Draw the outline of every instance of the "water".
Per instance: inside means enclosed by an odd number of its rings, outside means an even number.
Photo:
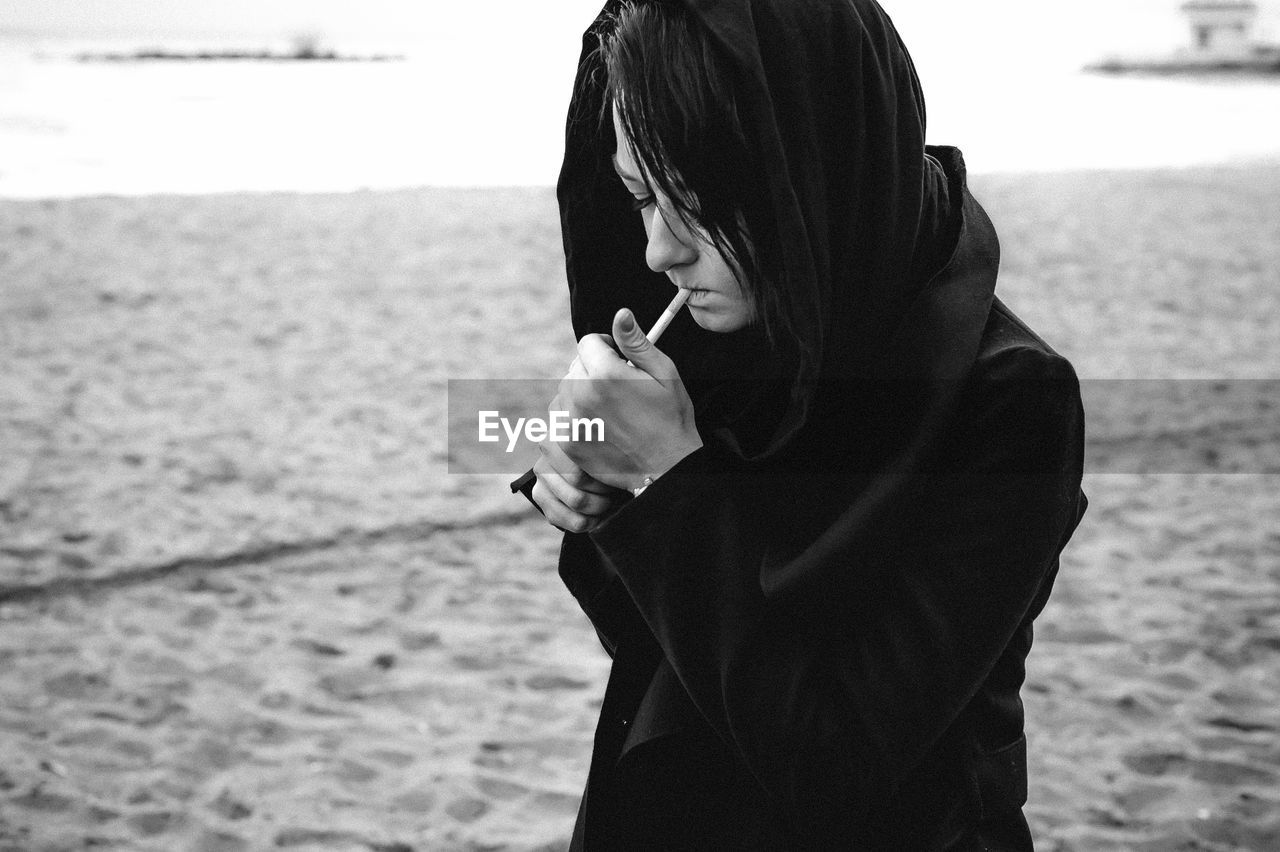
[[[546,117],[563,111],[562,97],[542,96],[539,101],[486,102],[449,83],[432,63],[411,57],[400,63],[272,63],[238,62],[80,63],[63,58],[66,46],[58,45],[42,59],[0,48],[0,196],[30,196],[104,193],[199,192],[251,189],[341,190],[433,184],[501,184],[550,183],[555,176],[546,166],[558,159],[558,133]],[[514,130],[521,123],[538,128],[522,136]]]
[[[254,190],[322,191],[426,185],[553,184],[559,164],[564,113],[581,30],[599,2],[571,0],[548,14],[535,10],[543,4],[486,4],[445,22],[424,11],[413,36],[362,45],[357,33],[331,40],[343,51],[388,50],[408,57],[399,63],[83,63],[72,60],[76,53],[166,47],[262,46],[267,37],[191,36],[173,24],[161,34],[0,34],[0,196],[16,197]],[[961,146],[975,172],[1171,166],[1280,158],[1280,80],[1203,81],[1096,77],[1077,72],[1083,63],[1123,48],[1145,53],[1169,47],[1183,37],[1173,4],[1146,0],[1106,5],[1094,0],[1050,12],[1005,0],[962,4],[886,2],[917,61],[929,101],[930,141]]]

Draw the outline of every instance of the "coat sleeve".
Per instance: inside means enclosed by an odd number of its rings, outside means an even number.
[[[590,535],[623,582],[696,707],[731,750],[735,750],[782,811],[810,826],[833,820],[859,825],[925,755],[978,690],[1037,597],[1078,518],[1083,430],[1078,384],[1067,361],[1039,350],[1017,348],[993,357],[983,380],[990,389],[963,424],[968,450],[955,466],[921,480],[918,500],[902,510],[893,536],[876,530],[876,545],[862,546],[857,523],[823,547],[824,559],[806,551],[783,570],[825,572],[851,581],[830,585],[850,598],[822,603],[823,618],[802,618],[793,604],[775,600],[763,590],[764,547],[751,484],[707,448],[690,455]],[[863,511],[856,496],[836,524]]]
[[[566,531],[562,542],[559,563],[559,572],[562,580],[594,627],[601,645],[612,658],[620,642],[625,638],[647,634],[647,630],[635,611],[635,607],[619,578],[608,563],[604,561],[586,535]],[[523,495],[540,514],[545,514],[532,497],[532,491],[537,479],[532,469],[510,483],[510,491]]]

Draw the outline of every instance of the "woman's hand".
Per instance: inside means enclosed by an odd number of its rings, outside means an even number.
[[[586,335],[578,344],[579,357],[560,386],[551,410],[567,412],[571,421],[598,419],[604,423],[602,441],[598,432],[582,428],[576,439],[559,445],[566,457],[598,482],[629,490],[643,485],[646,477],[656,479],[703,444],[694,421],[693,407],[673,362],[645,338],[629,309],[623,309],[614,318],[612,339],[617,345],[617,351],[603,335]]]
[[[584,472],[562,452],[557,444],[544,441],[540,446],[541,454],[533,469],[537,477],[531,496],[551,524],[565,531],[578,533],[589,532],[613,509],[626,492],[599,482]]]

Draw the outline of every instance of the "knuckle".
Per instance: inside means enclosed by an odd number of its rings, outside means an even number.
[[[564,379],[559,392],[549,407],[548,411],[567,411],[571,412],[581,405],[581,397],[584,386],[590,382],[586,379],[570,377]]]
[[[576,513],[569,516],[566,520],[566,528],[570,531],[576,533],[588,532],[592,525],[591,519]]]
[[[544,515],[546,519],[551,525],[561,529],[568,530],[573,518],[573,514],[569,512],[561,505],[556,502],[544,507]]]
[[[579,380],[571,376],[567,376],[560,381],[556,394],[548,405],[548,411],[563,410],[573,402],[575,386]]]
[[[564,455],[570,462],[577,466],[579,463],[581,455],[576,446],[573,442],[569,442],[560,445],[558,449],[560,453]]]
[[[602,395],[600,382],[587,380],[575,395],[575,405],[570,414],[585,414],[593,411],[600,406]]]

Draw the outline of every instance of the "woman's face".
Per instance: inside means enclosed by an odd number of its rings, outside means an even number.
[[[753,304],[740,285],[734,269],[703,231],[686,228],[669,200],[651,189],[626,140],[617,108],[613,112],[614,129],[618,143],[613,162],[619,176],[634,197],[647,233],[646,262],[651,270],[663,273],[679,288],[691,291],[687,304],[694,321],[705,330],[724,333],[741,330],[751,324],[755,313]]]

